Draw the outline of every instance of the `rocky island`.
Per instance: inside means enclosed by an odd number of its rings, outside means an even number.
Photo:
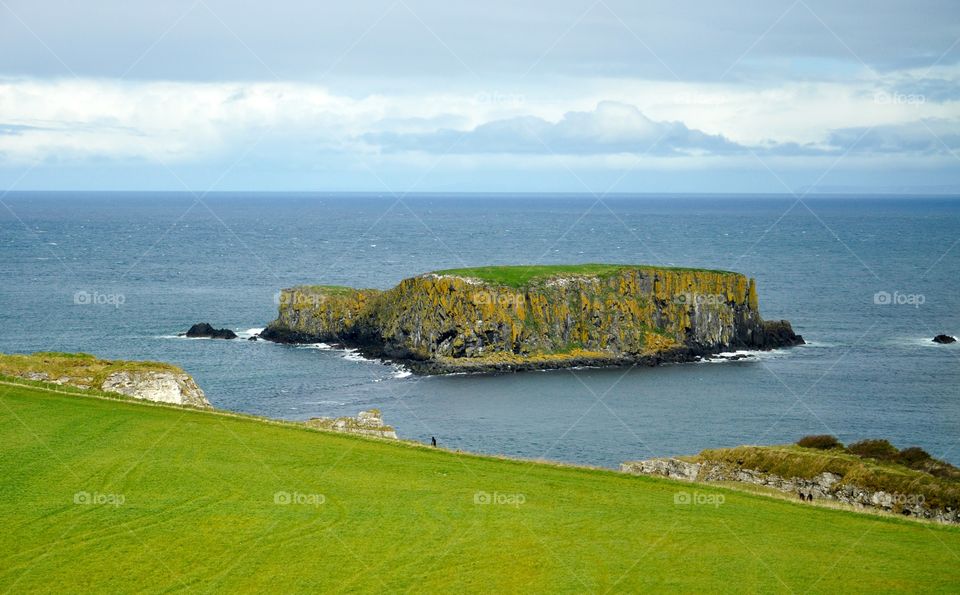
[[[787,321],[764,321],[760,315],[755,280],[738,273],[714,270],[627,265],[586,264],[582,265],[506,266],[438,271],[403,280],[387,291],[336,286],[299,286],[280,291],[279,316],[260,334],[263,339],[285,343],[327,343],[358,349],[363,355],[398,362],[421,374],[510,371],[580,366],[651,365],[666,362],[684,362],[735,349],[771,349],[804,343]]]

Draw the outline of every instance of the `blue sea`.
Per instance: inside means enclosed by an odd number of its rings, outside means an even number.
[[[83,351],[110,358],[151,359],[176,363],[193,375],[217,408],[287,419],[346,415],[377,406],[402,437],[472,451],[612,467],[625,460],[694,453],[706,448],[790,442],[806,434],[834,434],[847,442],[881,436],[902,447],[917,445],[956,464],[960,463],[960,345],[932,344],[934,334],[960,334],[960,200],[925,196],[843,197],[617,195],[598,200],[590,195],[558,195],[255,193],[87,193],[10,192],[0,207],[0,352]],[[736,270],[756,278],[764,318],[788,319],[809,344],[792,349],[752,354],[747,359],[632,369],[583,369],[511,374],[416,377],[399,368],[319,346],[288,346],[261,342],[177,338],[193,323],[204,321],[250,335],[275,317],[277,290],[299,283],[317,283],[389,288],[403,278],[436,269],[478,265],[582,262],[640,263]]]

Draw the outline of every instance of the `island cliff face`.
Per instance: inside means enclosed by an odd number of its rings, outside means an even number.
[[[765,322],[759,314],[755,281],[731,272],[613,265],[580,265],[568,267],[501,267],[438,272],[407,279],[388,291],[324,286],[301,286],[281,291],[279,314],[260,337],[279,342],[326,342],[360,349],[363,354],[402,362],[418,373],[535,369],[587,365],[654,364],[665,361],[690,361],[697,357],[732,349],[767,349],[803,343],[786,321]]]

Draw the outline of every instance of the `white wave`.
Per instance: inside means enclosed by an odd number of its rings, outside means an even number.
[[[255,335],[259,335],[265,328],[250,328],[243,331],[235,331],[238,337],[242,339],[247,339]]]
[[[831,343],[816,341],[805,341],[804,343],[794,347],[805,348],[831,348],[839,346],[835,343]]]
[[[928,336],[920,337],[912,336],[914,337],[904,337],[897,341],[897,344],[906,344],[915,346],[930,347],[936,347],[940,348],[960,345],[960,342],[949,344],[941,344],[933,342],[933,337]]]
[[[367,358],[361,355],[357,350],[353,349],[346,349],[345,352],[346,352],[342,357],[346,360],[350,361],[365,362],[377,362],[378,360]]]
[[[317,343],[303,344],[296,345],[297,348],[308,349],[314,349],[326,351],[335,350],[335,348],[328,344],[320,342],[321,343]]]
[[[734,361],[755,361],[778,358],[786,354],[786,350],[779,349],[765,351],[759,350],[741,350],[718,353],[701,358],[698,362],[709,363],[720,363]]]
[[[401,366],[397,366],[392,375],[392,378],[399,379],[406,378],[412,376],[413,374],[412,372]]]

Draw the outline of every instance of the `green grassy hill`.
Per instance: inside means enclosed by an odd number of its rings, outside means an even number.
[[[960,529],[826,509],[749,494],[610,472],[477,457],[194,410],[61,394],[38,388],[2,385],[0,399],[0,591],[291,591],[548,591],[723,590],[777,592],[955,591],[960,583]]]

